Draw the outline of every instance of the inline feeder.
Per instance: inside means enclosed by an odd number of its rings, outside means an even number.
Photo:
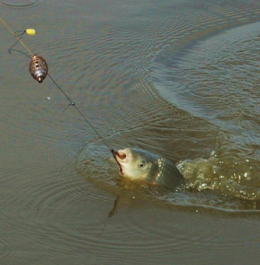
[[[29,67],[29,71],[32,77],[40,83],[42,83],[44,79],[45,79],[48,74],[48,66],[46,62],[42,57],[37,55],[33,55],[33,56],[30,62]]]

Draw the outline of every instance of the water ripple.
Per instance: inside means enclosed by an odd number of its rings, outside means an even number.
[[[12,262],[12,261],[15,257],[14,251],[12,250],[12,246],[6,241],[4,239],[0,239],[0,260],[1,264],[7,264],[11,262]],[[2,236],[3,238],[3,235]]]
[[[8,1],[1,1],[0,4],[3,6],[10,8],[28,8],[32,6],[34,6],[40,3],[40,1],[34,0],[20,0],[10,1],[6,0]]]
[[[28,61],[18,54],[10,56],[6,50],[14,39],[3,30],[1,69],[1,129],[1,215],[0,220],[5,234],[0,238],[0,263],[29,263],[40,258],[42,263],[81,264],[85,262],[92,264],[122,263],[131,264],[172,264],[173,259],[180,264],[192,263],[196,258],[206,264],[212,262],[212,254],[218,263],[237,258],[236,251],[250,263],[255,258],[245,252],[251,251],[256,253],[259,239],[255,233],[260,207],[258,198],[251,193],[260,184],[253,176],[259,175],[259,133],[258,82],[258,35],[248,32],[247,24],[259,21],[259,3],[255,1],[166,1],[142,1],[137,5],[124,0],[119,6],[116,0],[104,6],[104,1],[89,1],[79,0],[76,4],[71,1],[47,1],[32,12],[30,8],[13,8],[5,18],[15,30],[32,25],[36,28],[37,35],[32,38],[26,35],[23,39],[33,52],[43,56],[48,63],[51,75],[68,94],[112,148],[138,147],[164,156],[174,162],[182,161],[183,172],[190,181],[190,189],[178,192],[157,189],[153,190],[120,180],[117,165],[110,161],[111,155],[106,147],[71,107],[63,113],[68,103],[48,78],[40,85],[31,78],[28,72]],[[117,197],[119,205],[112,218],[107,218]],[[237,38],[230,37],[233,31],[225,30],[238,28]],[[223,178],[231,178],[228,188]],[[209,92],[208,87],[215,88],[216,94]],[[246,193],[237,197],[239,189]],[[211,157],[213,149],[217,157]],[[170,93],[162,97],[165,90]]]

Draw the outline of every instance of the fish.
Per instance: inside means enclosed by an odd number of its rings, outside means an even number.
[[[132,180],[142,180],[152,184],[163,186],[170,189],[175,189],[180,186],[184,186],[186,182],[183,176],[174,164],[169,160],[159,155],[154,154],[142,149],[134,148],[126,148],[116,151],[112,148],[111,151],[119,167],[120,173],[121,176],[128,178]]]

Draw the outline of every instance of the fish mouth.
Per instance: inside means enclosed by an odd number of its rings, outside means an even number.
[[[121,151],[116,151],[113,149],[110,150],[119,167],[121,175],[122,173],[123,175],[123,171],[122,166],[119,161],[122,160],[124,160],[125,159],[127,155],[122,151],[120,150]]]

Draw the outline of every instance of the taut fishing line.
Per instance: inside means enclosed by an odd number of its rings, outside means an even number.
[[[31,29],[19,30],[15,32],[14,32],[8,24],[0,17],[1,22],[13,36],[17,39],[15,43],[8,49],[8,50],[11,55],[11,51],[19,52],[20,53],[30,58],[31,60],[29,66],[29,71],[31,75],[34,79],[40,83],[42,83],[47,76],[49,76],[49,77],[58,90],[64,95],[69,102],[68,106],[62,111],[64,112],[69,106],[73,106],[80,115],[84,120],[92,129],[95,133],[102,141],[108,148],[112,153],[113,151],[104,139],[98,132],[95,128],[71,99],[67,94],[57,83],[52,77],[49,73],[47,63],[44,58],[38,55],[32,53],[32,52],[22,40],[21,40],[25,33],[26,34],[31,35],[35,35],[36,32],[35,29]],[[25,48],[28,53],[28,54],[25,53],[21,51],[12,48],[18,43],[19,43]]]
[[[48,76],[59,91],[65,96],[69,103],[63,111],[66,111],[69,106],[73,106],[79,114],[108,148],[112,154],[115,159],[115,151],[112,149],[110,147],[87,118],[85,116],[82,112],[76,105],[62,88],[58,84],[49,73],[48,65],[44,58],[38,55],[32,53],[30,49],[27,46],[21,39],[25,34],[31,35],[35,35],[36,32],[35,29],[17,30],[19,31],[14,32],[8,24],[0,17],[1,22],[16,39],[16,42],[7,50],[11,54],[12,51],[18,52],[27,57],[31,59],[29,65],[29,71],[31,75],[34,79],[40,83],[42,83],[47,76]],[[106,223],[111,216],[113,215],[115,210],[117,206],[118,199],[116,199],[114,205],[113,209],[111,210],[107,219],[104,223],[104,227],[101,231],[98,237],[98,241],[100,241],[103,234],[104,234],[106,227]],[[22,51],[17,50],[13,49],[18,42],[27,50],[28,54]],[[90,253],[89,259],[91,259],[91,255]],[[92,249],[94,245],[92,243]]]

